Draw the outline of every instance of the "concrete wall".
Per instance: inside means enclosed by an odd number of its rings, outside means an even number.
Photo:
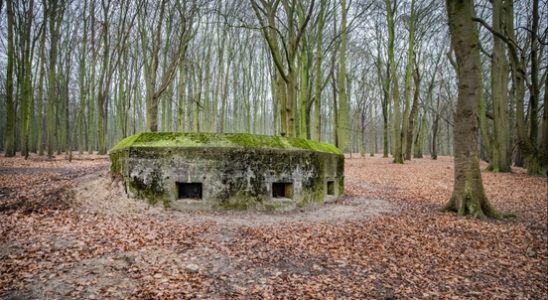
[[[193,208],[234,209],[243,209],[252,208],[262,210],[290,209],[312,203],[320,203],[335,199],[344,192],[344,156],[336,154],[304,150],[266,149],[223,147],[210,148],[206,147],[172,148],[133,147],[117,154],[117,167],[123,175],[129,191],[138,197],[147,199],[153,202],[162,201],[167,206],[183,209]],[[180,183],[202,183],[202,199],[180,199]],[[283,183],[290,184],[292,193],[287,193],[286,197],[273,197],[273,183]],[[328,181],[332,181],[333,195],[327,195]]]

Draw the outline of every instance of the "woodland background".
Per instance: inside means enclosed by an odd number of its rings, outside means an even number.
[[[542,299],[547,295],[547,180],[543,176],[548,168],[547,65],[548,4],[546,0],[441,1],[437,0],[258,0],[240,1],[176,0],[142,1],[120,0],[0,0],[0,148],[8,158],[0,159],[0,298],[16,299],[79,298],[93,299],[274,298],[426,298]],[[282,213],[177,211],[129,198],[121,180],[109,175],[107,150],[120,139],[139,131],[244,132],[304,137],[334,144],[345,151],[345,195],[333,203]]]
[[[19,151],[26,157],[30,151],[50,156],[71,150],[104,153],[121,138],[142,131],[244,132],[304,137],[335,144],[347,152],[392,154],[396,162],[429,154],[434,158],[452,153],[452,131],[457,92],[454,62],[443,1],[427,0],[298,1],[292,0],[211,1],[207,0],[116,1],[98,0],[19,0],[0,2],[0,147],[8,157]],[[481,156],[494,171],[509,171],[512,164],[526,167],[531,174],[543,174],[548,164],[548,129],[546,101],[548,12],[546,0],[522,1],[475,1],[475,8],[482,49],[483,95],[480,114]]]

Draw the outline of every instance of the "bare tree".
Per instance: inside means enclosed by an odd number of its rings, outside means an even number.
[[[460,215],[470,215],[480,218],[485,216],[499,218],[500,214],[491,206],[485,194],[479,166],[479,157],[477,147],[477,140],[478,122],[477,118],[481,93],[481,84],[482,78],[480,68],[480,46],[475,25],[472,19],[474,12],[473,0],[446,0],[446,4],[452,45],[455,52],[457,65],[458,93],[457,111],[455,117],[454,136],[455,156],[454,160],[455,170],[455,179],[453,191],[450,201],[446,206],[447,210],[455,211]]]

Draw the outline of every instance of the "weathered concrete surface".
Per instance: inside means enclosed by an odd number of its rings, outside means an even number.
[[[313,203],[321,203],[335,199],[344,192],[344,156],[333,146],[305,140],[244,134],[201,134],[179,133],[142,133],[123,140],[110,151],[112,173],[122,175],[128,192],[139,198],[145,198],[152,202],[162,201],[164,205],[179,209],[197,208],[202,209],[235,209],[282,210],[291,209]]]

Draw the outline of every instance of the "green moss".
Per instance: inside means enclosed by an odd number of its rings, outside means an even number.
[[[166,194],[157,192],[150,189],[144,188],[139,188],[134,182],[130,182],[128,186],[129,189],[137,198],[145,200],[150,204],[155,205],[161,202],[164,207],[168,208],[172,205]]]
[[[161,175],[158,170],[154,169],[150,176],[150,182],[145,182],[142,178],[135,176],[131,178],[128,178],[124,181],[128,182],[129,190],[136,194],[138,198],[145,199],[151,204],[156,204],[162,202],[165,207],[170,207],[170,202],[168,196],[162,185],[162,182],[160,177]]]
[[[290,149],[291,150],[307,150],[337,154],[342,155],[341,151],[333,145],[320,143],[300,138],[290,138],[278,136],[257,135],[244,133],[218,134],[214,133],[199,133],[153,132],[147,132],[134,135],[124,139],[111,149],[111,153],[130,147],[223,147],[252,148]]]
[[[120,152],[115,152],[117,153],[111,153],[110,156],[111,163],[110,167],[110,171],[113,175],[116,174],[120,174],[121,169],[120,162]]]
[[[251,196],[239,193],[238,194],[227,199],[221,201],[215,205],[215,208],[220,209],[240,210],[244,210],[254,208],[256,208],[257,204],[260,203],[256,198]]]
[[[123,159],[123,158],[127,156],[127,151],[123,149],[117,151],[109,153],[111,162],[110,169],[111,175],[122,175]]]
[[[110,152],[114,152],[118,150],[121,150],[131,145],[135,142],[138,137],[139,139],[140,134],[136,134],[125,138],[123,139],[116,145],[110,150]]]
[[[297,138],[291,138],[293,139],[288,139],[293,147],[303,149],[315,151],[331,153],[338,154],[342,154],[342,153],[338,148],[333,145],[329,144],[320,143],[313,141],[305,139]]]
[[[305,191],[304,190],[299,200],[296,206],[300,208],[308,206],[312,204],[322,203],[325,197],[325,191],[323,178],[316,182]]]

